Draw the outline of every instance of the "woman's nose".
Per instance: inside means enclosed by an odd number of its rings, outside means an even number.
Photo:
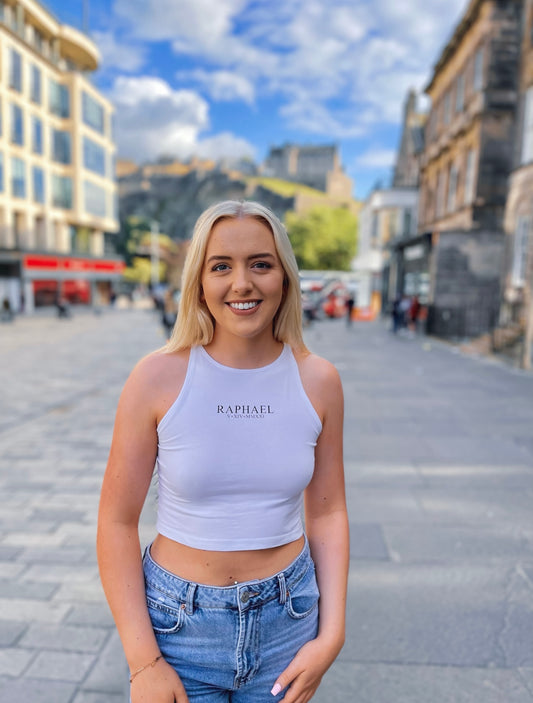
[[[243,267],[244,268],[239,267],[235,269],[234,274],[232,285],[233,289],[237,292],[246,292],[252,289],[252,285],[253,285],[247,268]]]

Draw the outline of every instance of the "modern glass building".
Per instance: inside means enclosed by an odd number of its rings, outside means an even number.
[[[13,309],[30,311],[36,306],[51,304],[58,295],[79,303],[99,303],[108,297],[113,281],[120,277],[123,266],[113,253],[112,237],[118,230],[117,186],[115,180],[115,148],[113,132],[113,106],[91,83],[91,73],[99,66],[99,52],[92,40],[76,28],[63,24],[36,0],[0,1],[0,302],[7,297]]]

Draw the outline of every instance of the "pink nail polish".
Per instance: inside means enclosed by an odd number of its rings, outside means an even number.
[[[278,683],[276,683],[273,687],[271,691],[271,694],[274,696],[278,695],[281,690],[282,686]]]

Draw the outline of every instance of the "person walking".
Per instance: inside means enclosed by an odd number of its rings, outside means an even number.
[[[283,700],[287,703],[308,703],[344,643],[349,544],[342,450],[343,402],[339,373],[329,362],[309,352],[303,343],[301,299],[296,261],[283,225],[270,210],[257,203],[226,201],[210,207],[197,221],[185,264],[177,322],[166,346],[141,360],[130,375],[119,400],[111,448],[101,492],[97,541],[98,560],[102,582],[130,667],[131,703],[260,703]],[[156,464],[158,484],[157,534],[142,556],[138,522]]]

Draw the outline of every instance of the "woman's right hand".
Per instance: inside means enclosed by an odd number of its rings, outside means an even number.
[[[165,661],[161,658],[154,667],[149,667],[138,674],[131,683],[130,692],[130,703],[188,703],[188,698],[183,685],[179,677],[173,668]]]

